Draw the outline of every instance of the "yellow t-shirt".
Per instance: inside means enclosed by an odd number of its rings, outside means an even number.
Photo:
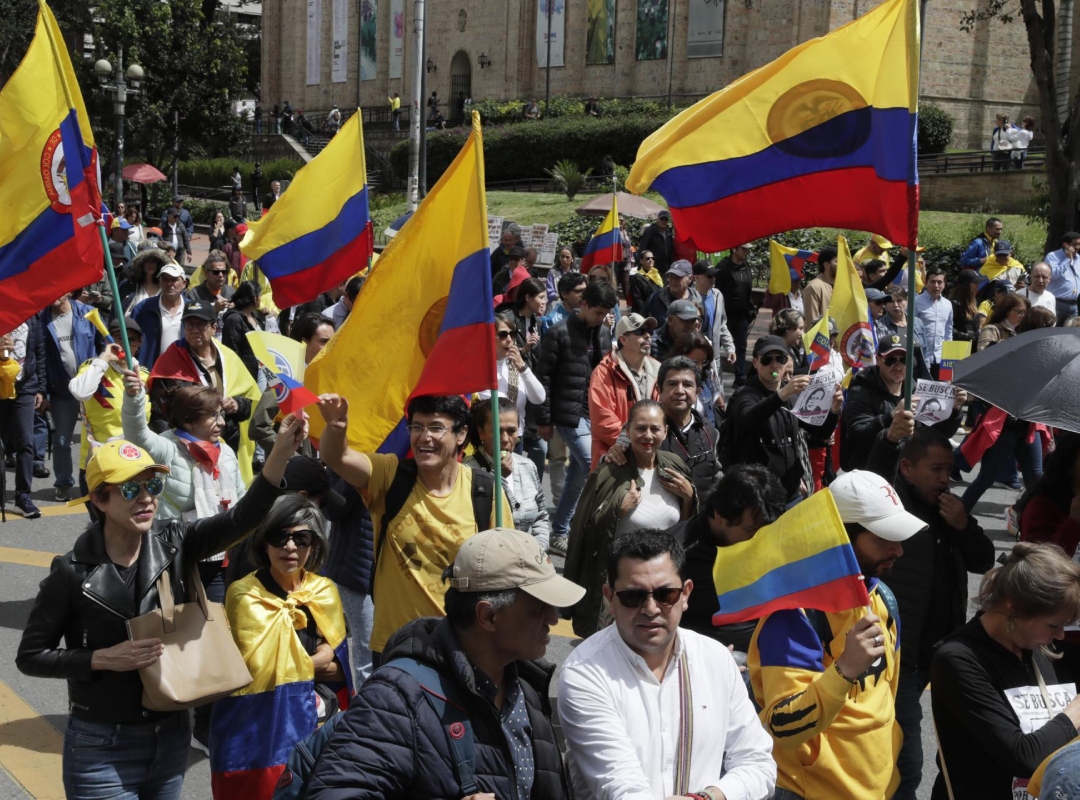
[[[114,438],[123,436],[121,414],[124,392],[123,376],[110,366],[103,376],[94,395],[82,403],[84,424],[79,463],[82,469],[87,465],[92,449]],[[149,377],[149,372],[145,367],[139,366],[139,373],[144,385]],[[82,374],[92,368],[93,359],[82,364],[77,374]],[[149,421],[151,411],[150,404],[146,402],[146,416]]]
[[[458,478],[451,493],[444,497],[435,497],[417,480],[405,504],[390,523],[387,533],[388,539],[380,550],[376,541],[377,560],[374,587],[375,614],[370,646],[372,651],[381,653],[389,637],[403,625],[418,618],[444,615],[443,602],[447,585],[442,580],[442,572],[452,563],[461,544],[478,532],[472,507],[472,470],[458,464]],[[380,535],[386,496],[397,470],[398,458],[394,454],[368,454],[372,472],[367,489],[361,492],[371,514],[376,537]],[[512,514],[504,494],[503,499],[503,524],[512,524]],[[491,525],[495,526],[493,507]]]

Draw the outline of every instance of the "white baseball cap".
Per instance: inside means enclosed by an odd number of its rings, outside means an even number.
[[[856,524],[887,541],[900,542],[927,528],[928,524],[906,511],[891,484],[875,473],[865,470],[853,470],[838,477],[829,486],[842,520],[845,524]]]

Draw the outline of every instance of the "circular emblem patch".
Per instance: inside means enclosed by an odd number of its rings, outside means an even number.
[[[422,351],[427,358],[439,336],[449,297],[443,297],[429,308],[420,324],[419,337],[419,344]]]
[[[276,380],[271,385],[274,392],[276,402],[279,407],[283,406],[291,394],[290,388],[282,381]]]
[[[71,200],[66,172],[66,164],[61,132],[58,128],[50,134],[42,151],[40,163],[40,171],[45,191],[51,202],[51,207],[59,213],[70,213]]]
[[[268,353],[274,360],[274,371],[278,373],[295,379],[296,377],[293,373],[292,367],[288,359],[282,354],[273,349],[268,349]]]
[[[865,144],[871,133],[871,112],[865,99],[852,86],[839,81],[827,79],[814,79],[800,84],[788,90],[778,98],[770,109],[767,120],[767,131],[770,139],[781,150],[792,155],[807,158],[833,158],[851,153]]]
[[[463,738],[465,734],[465,728],[462,722],[453,722],[449,727],[449,733],[452,738],[456,740],[459,740]]]
[[[118,448],[117,452],[120,457],[126,460],[135,461],[143,457],[143,451],[135,445],[130,443],[125,443]]]
[[[861,322],[846,331],[842,338],[841,346],[845,361],[851,366],[868,367],[874,365],[874,357],[873,336],[868,323]]]

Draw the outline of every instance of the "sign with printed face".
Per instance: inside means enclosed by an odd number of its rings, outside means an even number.
[[[822,425],[828,416],[833,402],[833,398],[837,384],[836,375],[830,369],[813,374],[807,388],[797,396],[792,413],[802,421],[809,425],[818,426]]]
[[[953,412],[956,391],[955,387],[948,383],[919,379],[913,393],[916,397],[916,404],[914,410],[914,416],[916,421],[929,425],[933,425],[949,418]]]

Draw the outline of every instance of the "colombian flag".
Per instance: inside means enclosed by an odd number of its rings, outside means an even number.
[[[828,612],[837,612],[865,606],[870,602],[864,580],[831,493],[825,488],[782,515],[776,522],[763,528],[750,540],[718,549],[713,574],[720,609],[713,617],[713,626],[753,620],[784,609],[813,608]]]
[[[295,631],[309,627],[303,605],[310,613],[321,637],[331,646],[345,681],[331,686],[342,709],[347,709],[354,690],[348,648],[346,625],[337,588],[328,578],[305,572],[300,588],[289,593],[286,600],[268,589],[254,572],[230,585],[224,603],[233,636],[254,681],[246,688],[214,703],[211,724],[212,753],[211,760],[213,798],[220,800],[270,798],[294,746],[316,730],[319,715],[314,666]]]
[[[626,187],[639,195],[652,187],[668,201],[679,240],[688,240],[703,252],[715,252],[781,231],[818,226],[880,231],[894,241],[915,247],[918,217],[918,184],[916,168],[916,128],[919,76],[919,33],[918,0],[890,0],[828,35],[800,44],[773,62],[744,76],[675,117],[641,144]]]
[[[479,114],[473,111],[472,131],[461,151],[416,211],[408,225],[386,246],[344,324],[306,370],[305,385],[317,394],[335,392],[348,398],[351,406],[364,412],[349,415],[348,443],[357,450],[405,455],[409,445],[403,413],[411,396],[466,394],[497,387],[494,324],[482,139]],[[320,414],[311,417],[312,435],[317,438],[324,426]]]
[[[828,363],[831,354],[829,331],[829,318],[826,313],[814,326],[804,333],[803,338],[804,347],[809,356],[810,371],[814,371]]]
[[[274,378],[269,386],[274,392],[276,402],[281,413],[285,415],[298,413],[302,409],[318,402],[318,397],[302,385],[304,376],[306,347],[300,342],[274,333],[255,330],[245,334],[254,354],[264,366],[273,374]]]
[[[869,323],[869,313],[865,290],[857,274],[846,239],[841,235],[838,239],[838,268],[828,314],[836,320],[840,339],[840,352],[845,363],[852,368],[871,367],[876,363],[876,339],[873,326]]]
[[[99,226],[102,208],[97,175],[97,157],[92,131],[62,35],[50,8],[41,0],[34,37],[20,66],[0,91],[0,248],[0,295],[6,299],[0,310],[0,332],[9,331],[65,293],[102,279],[104,254]]]
[[[770,277],[768,289],[771,294],[789,294],[793,285],[803,280],[806,262],[817,263],[817,253],[795,248],[786,247],[770,239]]]
[[[323,151],[297,173],[287,190],[260,221],[249,223],[250,229],[240,245],[243,255],[258,262],[259,268],[268,278],[273,291],[273,303],[282,309],[308,301],[366,268],[373,251],[373,232],[370,218],[361,114],[357,110]]]
[[[942,358],[939,367],[938,381],[951,383],[953,378],[953,372],[955,364],[969,356],[971,352],[971,341],[949,341],[943,343],[942,352]]]
[[[588,243],[580,265],[580,272],[587,273],[594,266],[600,264],[610,264],[625,260],[623,249],[622,233],[619,221],[617,205],[617,198],[613,193],[611,210]]]

